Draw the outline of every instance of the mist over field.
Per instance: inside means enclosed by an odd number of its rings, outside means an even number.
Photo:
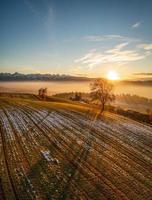
[[[10,82],[6,81],[4,82],[0,82],[0,92],[13,92],[28,93],[32,93],[37,94],[40,87],[47,87],[48,89],[48,94],[51,95],[56,93],[71,92],[90,92],[90,85],[91,81],[31,81],[16,81]],[[137,95],[143,97],[152,98],[152,94],[151,92],[152,86],[131,84],[117,83],[114,88],[114,93],[117,94],[126,94]]]

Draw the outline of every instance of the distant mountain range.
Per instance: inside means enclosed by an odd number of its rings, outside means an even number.
[[[85,77],[80,77],[67,75],[51,74],[24,74],[16,72],[12,74],[10,73],[0,73],[0,81],[88,81],[93,79]]]
[[[24,74],[16,72],[12,74],[10,73],[0,73],[0,81],[92,81],[96,79],[94,78],[82,77],[78,76],[74,76],[62,74],[63,75],[55,74]],[[119,81],[120,83],[127,84],[145,85],[147,85],[152,86],[152,80],[146,80],[143,79],[139,80],[127,80]]]

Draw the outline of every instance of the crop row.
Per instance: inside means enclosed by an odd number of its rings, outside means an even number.
[[[67,110],[63,108],[47,108],[36,105],[24,104],[16,104],[12,102],[2,102],[0,110],[0,121],[1,135],[0,139],[1,147],[1,164],[3,168],[2,177],[2,182],[4,194],[7,199],[104,199],[102,200],[111,199],[143,199],[151,200],[151,193],[152,183],[150,174],[152,161],[151,134],[151,127],[139,123],[120,116],[108,113],[102,118],[96,118],[95,116],[73,110]]]

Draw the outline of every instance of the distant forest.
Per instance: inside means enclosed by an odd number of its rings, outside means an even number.
[[[149,98],[142,97],[135,95],[126,94],[122,94],[120,95],[116,95],[116,100],[119,101],[123,101],[129,104],[139,104],[152,106],[152,99],[147,99]],[[74,97],[76,93],[74,92],[71,92],[67,93],[60,93],[52,96],[62,97],[60,98],[66,98],[70,99],[72,96],[72,98]],[[82,98],[84,98],[85,100],[85,98],[89,99],[90,98],[90,94],[88,93],[81,93]]]
[[[136,95],[124,94],[120,94],[122,95],[117,95],[116,94],[114,103],[111,104],[114,105],[118,107],[120,107],[124,109],[128,109],[135,110],[137,111],[146,113],[152,111],[152,99],[147,99],[149,98],[141,97]],[[76,93],[75,92],[71,92],[69,93],[62,93],[54,95],[54,96],[68,99],[72,99],[75,98]],[[90,101],[90,94],[88,93],[77,93],[82,95],[81,96],[82,100],[87,101],[85,102]]]

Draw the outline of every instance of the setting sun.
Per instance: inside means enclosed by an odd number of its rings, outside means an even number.
[[[107,78],[110,80],[118,80],[119,78],[118,73],[116,71],[110,70],[107,74]]]

